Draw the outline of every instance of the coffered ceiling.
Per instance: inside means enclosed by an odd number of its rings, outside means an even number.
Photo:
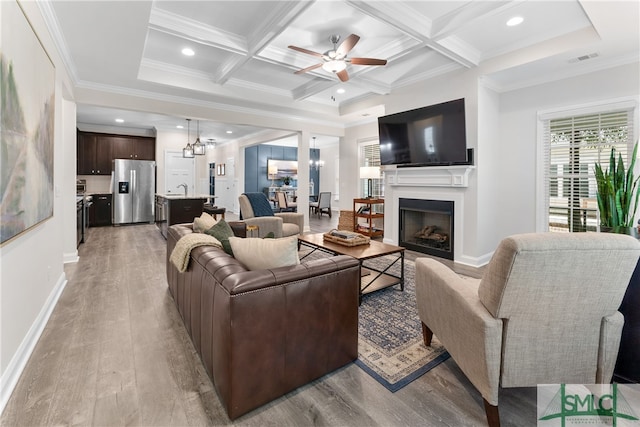
[[[637,60],[639,52],[638,1],[425,1],[167,1],[57,1],[44,2],[41,7],[77,87],[125,93],[135,93],[152,98],[177,97],[248,111],[272,111],[346,123],[362,118],[347,106],[391,93],[404,86],[458,70],[476,69],[495,90],[502,91]],[[360,39],[348,56],[387,59],[387,66],[348,65],[349,80],[343,83],[332,73],[320,68],[299,75],[293,72],[317,64],[321,58],[289,49],[290,44],[322,54],[334,47],[328,38],[335,34],[345,38],[351,34],[359,35]],[[505,23],[516,15],[523,18],[521,25],[510,27]],[[93,106],[91,120],[96,120],[102,110]],[[180,52],[185,48],[193,49],[194,56],[185,56]],[[221,125],[204,121],[202,127]],[[82,104],[78,115],[86,114]]]

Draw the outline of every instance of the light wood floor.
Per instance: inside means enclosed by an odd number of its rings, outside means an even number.
[[[210,425],[283,426],[464,426],[486,425],[481,397],[451,359],[443,363],[396,393],[391,393],[353,363],[232,422],[228,419],[193,347],[167,289],[165,274],[165,242],[154,225],[90,228],[87,243],[80,246],[80,261],[64,268],[69,281],[0,420],[1,426],[51,426],[55,425],[100,426],[123,425],[156,426]],[[536,425],[536,389],[504,389],[499,399],[503,426]],[[326,231],[337,226],[337,213],[333,217],[311,218],[311,229],[315,232]],[[477,275],[482,272],[466,268],[464,273]],[[408,252],[408,259],[419,255]]]

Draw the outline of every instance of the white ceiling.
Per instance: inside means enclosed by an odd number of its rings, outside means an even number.
[[[77,88],[146,94],[152,97],[177,96],[253,112],[266,111],[295,112],[302,115],[345,123],[363,118],[361,112],[350,107],[407,85],[458,70],[475,68],[496,91],[503,91],[639,60],[639,1],[521,1],[336,1],[61,1],[42,2],[41,8]],[[321,53],[333,48],[328,37],[336,33],[344,38],[353,33],[362,37],[348,56],[388,59],[387,66],[348,66],[350,81],[342,83],[335,75],[320,68],[295,76],[294,71],[316,64],[319,58],[286,48],[290,44]],[[116,115],[126,120],[121,126],[149,128],[173,128],[185,118],[121,111],[96,106],[78,105],[78,122],[113,126]],[[260,129],[205,120],[200,122],[202,136],[223,141],[252,134]],[[523,16],[524,22],[515,28],[504,25],[513,16]],[[185,46],[194,49],[195,55],[189,58],[180,52]],[[594,56],[582,62],[578,56]]]

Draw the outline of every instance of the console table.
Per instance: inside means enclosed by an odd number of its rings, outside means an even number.
[[[383,220],[384,216],[384,199],[371,198],[353,199],[353,206],[354,218],[353,231],[372,237],[382,236],[384,232],[383,228],[375,226],[374,220]],[[365,222],[359,222],[360,218],[365,219]]]

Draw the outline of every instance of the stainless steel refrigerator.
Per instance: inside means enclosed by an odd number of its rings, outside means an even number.
[[[155,173],[156,163],[152,161],[119,159],[113,160],[112,182],[113,202],[113,225],[146,222],[153,223],[155,220],[155,206],[154,202],[155,192]]]

